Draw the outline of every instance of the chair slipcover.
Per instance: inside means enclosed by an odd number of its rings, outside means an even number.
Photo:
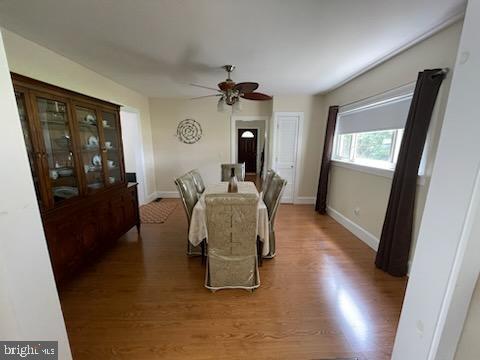
[[[269,221],[269,240],[270,250],[268,255],[263,257],[269,258],[274,257],[276,249],[274,225],[276,213],[285,187],[288,182],[276,174],[274,174],[266,191],[263,195],[263,199],[268,211]]]
[[[202,178],[200,174],[197,169],[190,171],[191,176],[192,175],[194,183],[196,187],[198,193],[201,194],[205,191],[205,186]]]
[[[208,255],[205,282],[205,287],[214,291],[219,289],[230,288],[241,288],[249,290],[257,288],[260,284],[258,269],[256,241],[257,225],[257,208],[259,199],[257,194],[236,193],[232,194],[209,194],[205,196],[208,238]]]
[[[180,177],[175,180],[175,183],[179,192],[187,216],[188,226],[189,230],[193,209],[196,204],[198,200],[198,194],[197,189],[195,185],[194,180],[191,174],[188,173]],[[187,255],[202,255],[201,246],[192,246],[188,239],[188,231],[187,234]]]
[[[261,194],[262,198],[263,199],[267,190],[269,187],[272,179],[275,174],[276,174],[274,170],[270,169],[269,169],[266,174],[262,186]]]
[[[244,181],[245,177],[245,163],[240,163],[238,164],[221,164],[221,181],[229,181],[231,176],[231,169],[234,168],[235,174],[237,178],[238,181]]]

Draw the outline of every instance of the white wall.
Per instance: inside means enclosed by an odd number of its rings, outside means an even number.
[[[141,129],[140,116],[138,112],[123,108],[120,113],[120,116],[122,132],[122,137],[124,156],[125,168],[126,172],[135,172],[138,185],[138,196],[139,204],[142,205],[149,201],[153,200],[153,196],[147,200],[148,194],[145,187],[145,180],[144,157],[142,143]]]
[[[133,113],[125,112],[121,112],[121,118],[122,138],[124,155],[125,169],[126,172],[136,172],[137,167],[136,158],[136,150],[138,138],[137,137],[138,133],[137,129],[137,125],[135,117]]]
[[[155,177],[153,151],[148,100],[146,96],[129,89],[54,52],[11,32],[4,30],[5,47],[10,70],[17,73],[71,90],[139,110],[142,127],[143,149],[145,162],[146,182],[146,190],[148,194],[155,193]]]
[[[394,347],[393,360],[415,359],[436,360],[449,360],[453,359],[467,311],[480,270],[480,241],[480,143],[478,139],[480,124],[477,117],[472,115],[480,96],[479,84],[480,80],[480,44],[477,37],[480,32],[480,0],[470,0],[468,5],[449,97],[435,161],[416,247]]]
[[[462,25],[460,21],[400,54],[339,88],[325,95],[325,106],[321,113],[325,120],[329,105],[343,105],[381,93],[416,80],[418,72],[428,68],[437,68],[448,67],[453,70]],[[337,166],[331,167],[328,201],[328,206],[347,221],[353,222],[378,244],[382,228],[391,186],[391,177],[379,176]],[[452,75],[451,71],[443,83],[439,94],[430,127],[430,133],[427,142],[428,157],[426,167],[426,174],[417,188],[416,209],[414,228],[414,239],[416,239],[429,183],[444,112]],[[353,211],[357,208],[361,210],[357,216]]]
[[[480,332],[480,285],[477,279],[477,282],[474,293],[472,298],[462,334],[455,357],[456,360],[478,360],[480,356],[480,342],[478,336]]]
[[[0,35],[0,107],[2,111],[2,130],[0,134],[0,165],[2,169],[2,186],[0,186],[0,226],[1,232],[0,245],[0,340],[57,340],[59,344],[59,359],[71,359],[69,344],[54,280],[45,238],[21,128],[2,39]]]

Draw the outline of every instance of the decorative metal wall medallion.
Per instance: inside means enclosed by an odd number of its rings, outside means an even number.
[[[188,144],[193,144],[197,142],[201,139],[202,135],[202,130],[201,126],[198,122],[193,119],[185,119],[180,122],[177,128],[177,133],[176,135],[181,142]]]

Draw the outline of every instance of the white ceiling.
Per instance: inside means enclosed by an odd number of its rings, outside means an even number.
[[[206,95],[208,91],[187,86],[191,82],[213,86],[226,77],[220,65],[232,63],[238,65],[233,77],[236,81],[256,81],[260,83],[259,91],[274,94],[312,94],[329,90],[381,59],[401,48],[464,11],[464,0],[215,0],[0,0],[0,24],[11,31],[51,49],[126,86],[150,96],[169,97]]]

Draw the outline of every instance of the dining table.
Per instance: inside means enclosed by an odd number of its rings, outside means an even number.
[[[222,182],[207,186],[194,207],[191,218],[189,233],[189,240],[192,245],[195,246],[199,245],[204,239],[208,239],[206,212],[205,197],[206,194],[220,194],[227,193],[228,186],[228,182]],[[269,228],[268,211],[266,206],[260,196],[257,208],[257,235],[262,244],[262,255],[265,256],[269,254]],[[253,182],[245,181],[247,182],[238,182],[238,193],[255,193],[259,195],[256,187]]]

